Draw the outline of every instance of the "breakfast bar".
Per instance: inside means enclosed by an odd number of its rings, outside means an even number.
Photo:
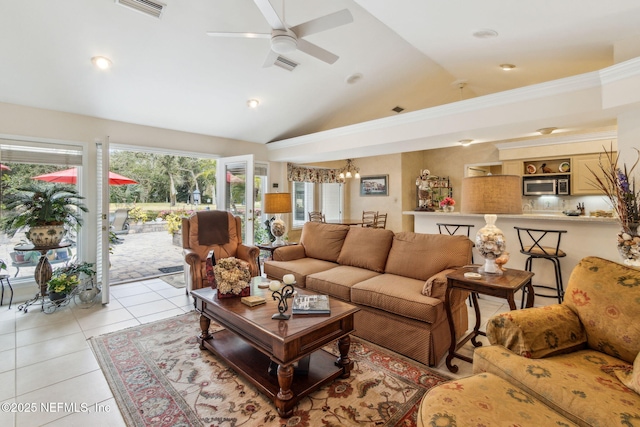
[[[617,262],[621,261],[616,244],[616,237],[619,230],[619,222],[614,218],[610,218],[586,216],[568,216],[559,212],[531,213],[516,215],[499,215],[495,225],[501,229],[505,236],[507,251],[510,257],[507,268],[524,269],[526,256],[521,253],[515,226],[548,229],[566,230],[562,237],[561,248],[568,255],[561,259],[562,270],[567,273],[565,280],[581,259],[587,256],[595,256]],[[473,241],[477,231],[485,225],[484,215],[478,214],[469,214],[437,212],[406,211],[402,214],[414,216],[414,231],[420,233],[438,233],[437,223],[458,223],[474,225],[470,234]],[[534,265],[535,279],[536,283],[555,287],[554,269],[540,264]],[[543,305],[552,303],[554,299],[536,298],[535,305]],[[476,262],[481,258],[474,248],[474,258]]]

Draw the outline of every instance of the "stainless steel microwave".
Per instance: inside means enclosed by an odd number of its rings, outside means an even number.
[[[569,177],[564,175],[551,177],[523,177],[523,195],[569,195],[570,193]]]

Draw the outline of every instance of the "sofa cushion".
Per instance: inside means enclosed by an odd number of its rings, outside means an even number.
[[[324,294],[336,297],[345,301],[350,301],[351,287],[355,284],[380,274],[373,271],[361,268],[349,266],[339,266],[329,270],[309,275],[306,279],[306,288]]]
[[[603,426],[607,425],[624,426],[635,425],[640,416],[640,396],[625,386],[605,369],[610,365],[618,365],[624,362],[606,354],[593,350],[584,350],[542,359],[525,359],[501,346],[475,348],[473,359],[473,373],[490,372],[506,380],[516,387],[540,400],[560,414],[581,426]]]
[[[370,228],[366,227],[350,227],[337,260],[338,264],[364,268],[380,273],[384,272],[387,259],[393,238],[394,234],[391,230]]]
[[[268,277],[281,280],[285,274],[294,274],[296,281],[296,286],[301,287],[306,287],[306,277],[311,274],[337,267],[339,265],[332,262],[309,258],[303,258],[298,260],[286,261],[271,261],[265,262],[264,270]]]
[[[458,235],[423,234],[410,232],[402,232],[396,234],[393,239],[385,270],[386,273],[413,278],[422,281],[421,285],[433,275],[445,269],[463,266],[471,262],[472,248],[472,242],[466,236]]]
[[[418,427],[437,426],[496,426],[500,425],[519,426],[572,426],[576,425],[546,406],[533,396],[515,388],[512,384],[490,373],[484,373],[448,382],[431,388],[424,397],[419,407],[417,423]]]
[[[571,274],[563,303],[576,313],[585,329],[589,347],[597,349],[632,364],[640,350],[640,322],[638,322],[638,304],[640,293],[640,271],[614,262],[595,257],[588,257],[581,260]]]
[[[381,274],[351,286],[351,302],[379,309],[394,314],[430,323],[436,322],[444,313],[444,307],[442,301],[434,298],[422,295],[421,292],[424,282],[416,279],[390,274]]]
[[[531,358],[540,358],[586,348],[586,334],[577,315],[564,304],[553,304],[553,305],[506,312],[492,317],[487,323],[486,334],[490,343],[502,345],[520,356]]]
[[[342,248],[345,238],[350,227],[345,225],[328,224],[317,222],[306,222],[303,226],[300,242],[303,246],[307,257],[314,258],[327,261],[336,262]]]

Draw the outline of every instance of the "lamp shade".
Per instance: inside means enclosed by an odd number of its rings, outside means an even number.
[[[264,212],[269,214],[273,214],[288,213],[292,212],[291,203],[291,193],[266,193],[264,196]]]
[[[463,179],[461,195],[462,203],[462,212],[468,214],[522,214],[521,179],[519,176],[511,175],[488,175],[490,176],[467,177]]]

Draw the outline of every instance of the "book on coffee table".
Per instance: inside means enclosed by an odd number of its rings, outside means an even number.
[[[329,298],[327,295],[299,295],[294,297],[292,305],[292,314],[331,314]]]

